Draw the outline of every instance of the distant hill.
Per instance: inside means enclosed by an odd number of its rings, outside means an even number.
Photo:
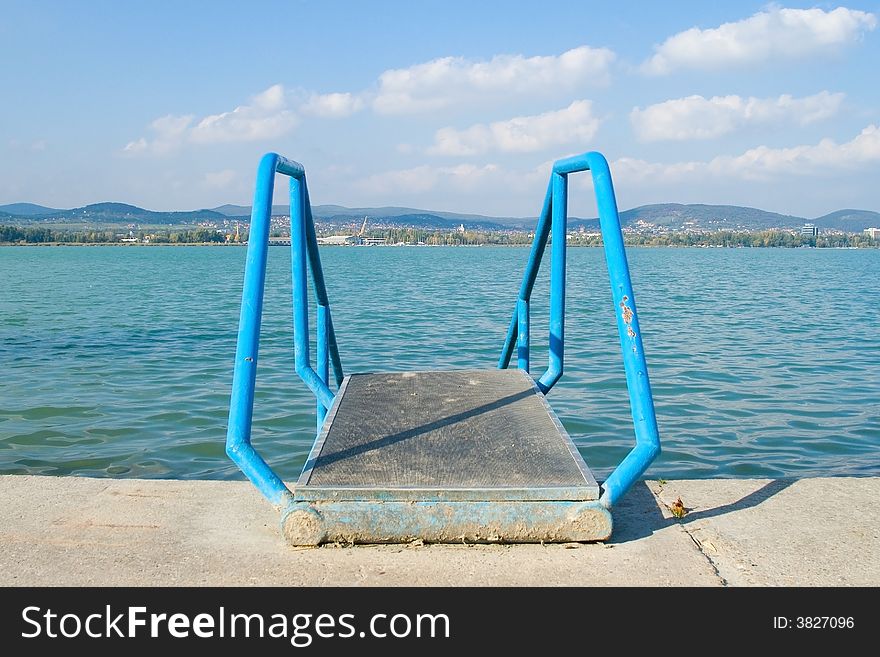
[[[806,222],[805,218],[734,205],[716,205],[669,203],[659,203],[651,205],[645,205],[620,213],[621,223],[626,226],[642,222],[675,230],[690,228],[706,230],[757,230],[769,228],[794,228]],[[476,214],[467,214],[391,206],[376,208],[349,208],[339,205],[314,205],[311,212],[318,222],[347,224],[367,216],[372,221],[397,225],[416,225],[420,216],[442,219],[456,226],[460,224],[475,228],[484,226],[488,229],[518,228],[528,230],[534,228],[537,217],[493,217]],[[569,225],[573,228],[599,229],[599,218],[584,219],[570,216]],[[234,212],[250,216],[250,207],[240,205],[215,207],[215,211]],[[274,214],[288,214],[288,207],[275,205],[272,210]],[[438,228],[447,224],[435,223]]]
[[[744,206],[664,203],[640,206],[620,213],[623,226],[680,230],[757,230],[781,228],[797,228],[808,222],[816,223],[820,229],[859,232],[868,227],[880,227],[880,212],[851,209],[840,210],[814,219],[776,213]],[[4,221],[78,223],[131,223],[161,225],[174,225],[201,222],[221,222],[250,217],[251,207],[227,204],[216,208],[190,211],[158,212],[123,203],[104,202],[66,210],[49,208],[28,203],[17,203],[0,206],[0,216]],[[535,229],[536,217],[498,217],[391,206],[373,208],[365,207],[350,208],[337,205],[317,205],[312,208],[316,222],[332,226],[351,226],[369,216],[369,226],[379,225],[450,230],[462,224],[468,229],[489,230]],[[598,230],[598,218],[569,217],[569,228]],[[274,205],[273,215],[288,215],[288,206]]]
[[[226,204],[212,209],[211,210],[229,217],[249,217],[251,214],[251,206],[246,206]],[[288,214],[288,206],[273,206],[272,215],[284,215]]]
[[[226,215],[210,210],[200,210],[184,212],[177,211],[171,212],[160,212],[147,210],[139,207],[121,203],[97,203],[78,208],[54,213],[46,218],[59,219],[67,219],[81,221],[132,222],[162,224],[177,224],[197,221],[226,219]]]
[[[28,216],[46,214],[59,211],[55,209],[30,203],[14,203],[0,206],[0,212],[10,215],[17,216]]]
[[[58,210],[53,214],[65,213],[88,214],[94,216],[111,216],[115,217],[138,216],[145,216],[150,214],[150,211],[139,207],[123,203],[102,202],[64,211]]]
[[[462,223],[471,225],[480,224],[487,224],[519,227],[534,222],[535,218],[494,217],[476,214],[456,213],[395,206],[350,208],[345,206],[329,204],[325,205],[312,205],[313,218],[330,223],[337,222],[349,223],[353,219],[367,216],[372,220],[387,220],[391,218],[410,217],[421,215],[429,215],[454,222],[456,226]],[[227,204],[212,209],[227,216],[249,217],[251,213],[251,206],[231,205]],[[289,215],[289,205],[273,205],[272,215]]]
[[[698,228],[705,230],[756,230],[772,228],[790,228],[801,226],[806,220],[801,217],[780,214],[743,206],[692,204],[674,204],[670,203],[641,206],[621,213],[621,220],[624,225],[631,225],[640,221],[672,229]]]
[[[334,205],[317,205],[312,208],[314,217],[339,217],[343,216],[356,217],[384,218],[414,216],[426,214],[438,217],[458,225],[463,223],[472,225],[479,224],[489,224],[497,226],[518,226],[535,222],[535,218],[521,217],[501,217],[410,208],[406,207],[388,206],[373,208],[364,207],[352,208]]]
[[[872,211],[848,209],[843,209],[817,218],[812,221],[820,228],[840,230],[848,232],[860,232],[867,228],[874,227],[880,227],[880,213]]]
[[[45,208],[46,212],[25,214],[8,212],[15,218],[32,221],[57,222],[72,222],[165,224],[169,225],[189,223],[201,221],[221,221],[229,217],[212,210],[207,210],[162,212],[149,210],[123,203],[102,202],[68,210]],[[41,207],[30,204],[14,204],[5,208],[20,206]]]
[[[211,209],[229,217],[241,218],[239,217],[250,217],[252,210],[252,206],[247,206],[226,204]],[[289,205],[272,205],[272,215],[275,216],[289,215]]]

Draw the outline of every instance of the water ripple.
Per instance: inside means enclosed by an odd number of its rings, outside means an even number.
[[[238,248],[2,248],[0,271],[7,288],[0,302],[0,472],[127,477],[241,478],[223,452],[245,250]],[[864,304],[856,291],[873,289],[880,278],[880,251],[737,249],[633,249],[629,254],[664,451],[649,473],[661,477],[760,477],[880,474],[880,304]],[[328,248],[322,254],[343,361],[348,372],[494,366],[507,325],[528,251],[510,248]],[[604,477],[632,448],[632,427],[602,250],[573,248],[569,255],[565,376],[548,398],[598,477]],[[252,440],[285,479],[297,477],[314,439],[314,399],[293,374],[288,250],[271,249]],[[540,374],[547,359],[547,277],[541,273],[533,301],[533,373]]]

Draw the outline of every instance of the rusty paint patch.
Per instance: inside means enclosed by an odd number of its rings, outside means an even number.
[[[628,296],[624,295],[619,305],[622,310],[623,321],[627,324],[631,323],[633,316],[633,311],[626,303],[628,300]],[[632,335],[629,337],[633,337]]]
[[[636,337],[636,333],[634,331],[631,326],[628,326],[627,331],[628,335],[630,338],[634,338]]]

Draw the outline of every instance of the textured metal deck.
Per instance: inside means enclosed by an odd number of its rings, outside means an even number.
[[[599,487],[565,430],[527,373],[520,370],[462,370],[351,375],[344,381],[295,490],[297,499],[468,499],[477,500],[508,499],[597,500]]]

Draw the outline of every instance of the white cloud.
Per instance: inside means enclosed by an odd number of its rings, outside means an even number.
[[[733,65],[745,65],[768,61],[772,58],[794,58],[834,49],[856,41],[866,32],[875,29],[877,22],[876,15],[867,12],[840,7],[828,12],[821,9],[792,9],[773,7],[740,21],[725,23],[716,28],[702,30],[695,27],[669,37],[642,66],[643,72],[654,75],[663,75],[682,68],[711,70]]]
[[[392,170],[374,174],[358,181],[356,186],[363,191],[376,195],[394,193],[400,190],[404,190],[410,194],[426,192],[434,188],[442,172],[437,168],[426,165],[422,165],[408,169]]]
[[[480,165],[464,163],[452,166],[421,165],[413,168],[379,172],[354,182],[354,189],[361,194],[390,200],[405,197],[420,197],[432,192],[446,197],[475,196],[484,201],[488,190],[494,193],[503,193],[506,197],[521,196],[539,203],[547,184],[553,162],[546,162],[530,170],[512,170],[493,163]]]
[[[521,168],[492,162],[475,164],[467,163],[451,165],[422,165],[411,168],[377,172],[366,177],[350,179],[334,193],[350,194],[352,204],[399,205],[493,215],[520,216],[537,216],[545,195],[553,162],[548,160],[533,167]],[[592,193],[580,192],[569,198],[571,215],[592,216],[595,210]],[[587,173],[577,177],[590,178]]]
[[[814,145],[801,145],[785,148],[771,148],[763,145],[749,150],[737,156],[718,156],[708,161],[692,161],[667,164],[650,162],[632,158],[622,158],[615,161],[612,166],[613,175],[630,183],[645,182],[664,183],[688,181],[693,182],[708,178],[736,178],[746,180],[765,180],[787,175],[813,175],[861,169],[866,165],[880,163],[880,127],[871,123],[850,141],[839,144],[832,139],[824,139]]]
[[[191,141],[203,143],[212,143],[242,141],[257,141],[279,137],[289,132],[298,123],[294,113],[286,108],[285,93],[282,85],[276,84],[252,98],[250,104],[237,107],[233,111],[205,117],[194,126],[189,136]]]
[[[366,101],[359,95],[346,92],[345,93],[311,94],[307,101],[301,106],[300,111],[305,114],[328,118],[343,118],[363,109]]]
[[[135,154],[143,152],[149,149],[149,142],[147,142],[146,138],[142,137],[127,143],[125,147],[123,148],[123,152],[131,154]]]
[[[638,158],[622,157],[611,163],[610,167],[615,182],[638,183],[651,182],[660,183],[679,182],[688,176],[699,175],[706,171],[707,162],[695,161],[672,163],[661,163],[649,162]]]
[[[522,55],[496,55],[491,60],[474,62],[461,57],[445,57],[402,69],[389,69],[380,75],[378,92],[373,101],[374,110],[383,114],[401,114],[435,110],[455,104],[491,96],[535,93],[559,88],[570,89],[586,83],[604,84],[608,82],[610,66],[616,57],[610,49],[581,46],[558,55],[526,57]]]
[[[192,115],[168,115],[154,120],[150,125],[153,137],[143,137],[130,142],[124,147],[123,152],[134,155],[147,153],[159,155],[166,154],[179,148],[184,142],[205,143],[215,143],[241,141],[257,141],[274,138],[286,134],[296,126],[298,120],[295,114],[286,108],[286,95],[282,85],[276,84],[253,97],[248,105],[242,105],[229,112],[206,116],[198,120]]]
[[[194,117],[190,115],[177,116],[168,115],[155,119],[149,126],[154,135],[150,140],[144,137],[128,143],[122,151],[129,154],[149,153],[161,155],[175,150],[185,138]]]
[[[699,95],[670,100],[643,108],[634,108],[630,114],[630,121],[638,138],[644,141],[702,139],[714,138],[731,132],[746,125],[770,123],[782,121],[804,125],[830,117],[837,113],[845,94],[823,91],[814,95],[800,98],[784,95],[774,98],[743,98],[737,95],[717,96],[707,99]]]
[[[749,179],[770,176],[774,174],[811,174],[834,169],[855,169],[869,163],[880,162],[880,128],[872,124],[863,129],[860,134],[848,142],[838,144],[830,139],[823,139],[817,144],[774,149],[763,146],[751,149],[736,157],[718,156],[708,163],[709,172],[722,175],[736,175]]]
[[[434,145],[428,150],[430,154],[455,156],[482,154],[489,151],[512,152],[531,152],[566,143],[590,141],[599,127],[599,120],[592,113],[592,103],[588,100],[573,101],[567,108],[531,116],[523,116],[488,124],[476,124],[464,130],[459,130],[449,127],[438,130],[435,135]]]

